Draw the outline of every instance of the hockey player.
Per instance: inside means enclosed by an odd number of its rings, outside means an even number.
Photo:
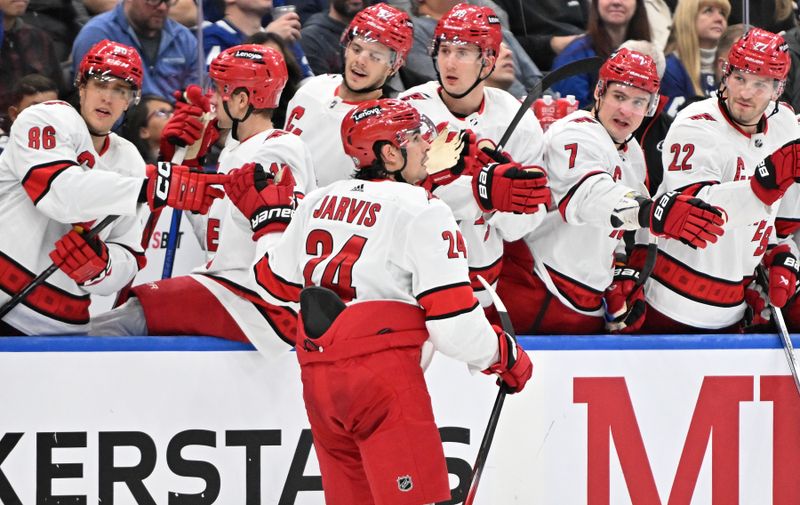
[[[519,107],[519,101],[506,91],[485,86],[484,80],[493,72],[502,39],[500,20],[490,8],[459,3],[440,19],[435,29],[432,44],[432,56],[438,79],[409,89],[400,95],[440,129],[460,132],[465,144],[462,161],[451,170],[436,174],[437,186],[431,186],[434,194],[450,206],[460,226],[468,249],[472,286],[484,306],[491,305],[490,299],[474,276],[481,275],[491,284],[496,284],[502,264],[503,240],[514,241],[535,228],[542,217],[528,215],[541,209],[543,214],[550,195],[542,169],[509,170],[513,165],[511,159],[529,167],[542,165],[542,131],[533,113],[527,111],[506,145],[506,153],[498,154],[491,150],[501,138]],[[510,196],[518,190],[525,194],[522,200],[515,200]],[[476,141],[488,148],[484,151],[475,149]]]
[[[657,262],[645,289],[649,306],[643,332],[737,332],[745,311],[745,288],[753,277],[756,266],[762,262],[770,269],[769,293],[773,303],[782,307],[793,291],[796,260],[787,247],[774,247],[774,220],[782,201],[793,206],[798,199],[796,180],[800,179],[800,130],[791,108],[776,102],[782,91],[790,63],[787,47],[781,36],[754,27],[731,47],[718,95],[688,106],[677,117],[665,139],[663,153],[665,172],[661,190],[696,196],[726,210],[725,234],[715,246],[697,250],[675,241],[660,242]]]
[[[499,290],[509,301],[509,313],[517,331],[529,333],[598,333],[604,331],[604,304],[607,310],[609,329],[631,331],[643,322],[643,289],[635,284],[639,273],[635,268],[614,267],[615,250],[625,248],[621,240],[624,231],[648,228],[651,233],[702,248],[723,233],[721,213],[697,199],[677,194],[666,194],[651,201],[645,186],[646,173],[643,154],[633,134],[647,114],[651,114],[658,102],[659,79],[653,58],[622,48],[601,66],[594,96],[596,104],[591,111],[577,111],[555,122],[545,135],[545,159],[557,212],[547,213],[542,224],[521,243],[510,245]]]
[[[344,153],[339,136],[339,129],[344,116],[361,102],[383,96],[385,84],[398,72],[413,44],[413,27],[409,17],[406,13],[384,3],[379,3],[365,8],[356,14],[342,37],[344,49],[344,68],[341,74],[327,74],[314,77],[299,89],[287,106],[287,117],[285,129],[301,137],[311,149],[319,185],[324,186],[335,181],[349,179],[356,169],[353,161]]]
[[[429,338],[440,352],[467,363],[471,369],[498,375],[512,393],[523,389],[533,370],[529,357],[506,333],[488,323],[469,285],[466,252],[450,208],[414,184],[424,178],[429,145],[422,135],[419,112],[406,103],[392,98],[363,102],[346,117],[340,129],[345,151],[358,161],[356,180],[339,181],[305,196],[282,238],[257,265],[259,282],[270,297],[297,302],[302,286],[321,286],[332,290],[348,304],[328,329],[306,323],[331,312],[330,307],[303,315],[296,348],[301,370],[306,408],[322,475],[325,501],[328,505],[377,504],[416,505],[446,501],[450,498],[447,467],[420,363],[421,345]]]
[[[206,335],[253,343],[260,351],[267,353],[288,351],[290,347],[284,341],[291,339],[297,314],[263,303],[255,293],[256,287],[251,267],[256,258],[256,239],[267,231],[285,228],[289,211],[264,212],[264,204],[256,194],[239,195],[238,188],[259,182],[280,173],[290,196],[299,197],[316,186],[309,152],[300,139],[272,126],[271,116],[288,78],[285,62],[278,51],[259,45],[239,45],[223,51],[210,64],[210,76],[217,88],[216,102],[217,122],[220,128],[231,128],[232,134],[220,156],[219,173],[228,174],[225,192],[237,194],[245,215],[226,197],[217,201],[209,212],[220,217],[218,247],[211,260],[191,274],[137,286],[133,290],[134,298],[119,308],[98,317],[93,322],[93,331],[99,334]],[[263,240],[264,247],[280,236],[273,233]]]
[[[111,294],[126,284],[144,263],[141,246],[142,225],[136,215],[141,203],[148,203],[151,210],[157,210],[167,204],[192,211],[204,211],[222,191],[208,186],[215,179],[189,173],[187,167],[164,163],[158,168],[150,165],[146,176],[144,163],[133,146],[109,131],[129,106],[138,100],[142,82],[142,61],[133,48],[105,40],[92,47],[80,64],[76,82],[80,98],[80,113],[62,101],[50,101],[30,107],[21,113],[12,127],[9,144],[0,158],[0,233],[4,238],[0,244],[0,303],[5,303],[54,261],[59,269],[0,320],[0,334],[64,334],[85,332],[88,326],[90,294]],[[118,219],[93,239],[86,240],[80,232],[108,215],[119,215]]]

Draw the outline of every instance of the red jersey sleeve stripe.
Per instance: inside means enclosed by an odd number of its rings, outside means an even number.
[[[254,268],[257,283],[273,296],[279,300],[287,302],[299,302],[300,292],[304,286],[287,281],[272,271],[269,266],[269,258],[266,254],[263,258],[257,262]]]
[[[417,298],[419,303],[425,311],[426,315],[426,320],[447,318],[471,311],[478,305],[478,301],[475,297],[472,288],[466,283],[446,286],[427,291],[421,294]]]
[[[22,185],[35,205],[44,197],[49,190],[54,179],[63,171],[72,166],[78,166],[74,161],[68,160],[60,160],[31,167],[25,176],[22,181]]]
[[[559,211],[562,215],[562,219],[566,222],[566,208],[571,200],[572,197],[578,189],[586,180],[595,175],[604,174],[608,175],[607,172],[596,170],[588,173],[581,178],[577,183],[573,185],[561,201],[559,202],[558,207]]]
[[[777,235],[781,238],[785,238],[794,233],[800,228],[800,219],[782,217],[778,217],[775,221]]]

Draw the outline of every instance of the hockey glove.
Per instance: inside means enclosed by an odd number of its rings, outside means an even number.
[[[223,197],[225,193],[220,189],[210,186],[214,184],[223,184],[227,178],[226,174],[206,173],[181,165],[174,165],[168,162],[160,162],[156,165],[147,165],[148,176],[145,188],[147,202],[152,212],[160,211],[166,205],[177,209],[206,214],[215,199]]]
[[[724,232],[722,227],[725,221],[721,210],[708,204],[700,199],[674,192],[665,193],[646,203],[640,207],[639,216],[639,222],[642,227],[649,227],[651,232],[657,236],[661,236],[677,239],[693,248],[705,248],[709,242],[714,243]]]
[[[173,158],[176,146],[183,147],[188,147],[186,158],[183,163],[188,166],[200,166],[199,161],[219,138],[219,133],[215,119],[210,121],[211,113],[211,105],[209,96],[203,94],[201,88],[196,85],[190,85],[185,92],[175,91],[174,96],[176,100],[175,111],[163,129],[160,141],[160,156],[162,160],[169,161]]]
[[[782,197],[784,193],[792,183],[800,180],[800,139],[796,139],[785,144],[759,163],[755,170],[754,176],[750,180],[751,187],[756,196],[765,204],[770,205]]]
[[[90,285],[101,281],[111,270],[108,249],[104,242],[96,237],[87,240],[82,234],[73,229],[55,243],[55,248],[49,255],[54,264],[79,285]]]
[[[798,261],[787,244],[783,244],[769,250],[763,260],[763,264],[767,267],[768,271],[769,287],[769,299],[772,304],[779,308],[784,307],[790,298],[795,294],[798,274]]]
[[[473,193],[482,211],[486,212],[495,210],[503,212],[530,214],[538,211],[541,204],[549,207],[551,200],[551,196],[546,174],[542,168],[535,166],[524,167],[514,162],[506,163],[492,163],[483,167],[473,177]]]
[[[605,291],[604,300],[606,327],[609,331],[617,333],[633,333],[641,327],[645,319],[646,306],[643,285],[636,285],[640,277],[640,271],[633,268],[621,266],[615,268],[613,282]]]
[[[224,186],[226,193],[234,204],[250,222],[254,241],[267,233],[278,232],[285,230],[292,218],[296,204],[296,197],[294,191],[296,183],[290,169],[286,167],[274,175],[265,171],[260,164],[248,163],[237,169],[231,170],[228,175],[228,179]]]
[[[499,361],[482,372],[486,374],[494,374],[498,375],[499,379],[510,394],[522,391],[525,385],[532,375],[532,363],[522,347],[518,345],[514,339],[507,334],[499,327],[492,325],[498,336],[499,354]]]

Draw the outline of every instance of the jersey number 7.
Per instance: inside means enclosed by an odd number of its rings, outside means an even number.
[[[356,288],[352,284],[352,272],[355,262],[359,259],[366,244],[367,238],[357,235],[352,235],[338,253],[327,262],[318,285],[333,290],[346,302],[356,298]],[[304,281],[306,286],[314,285],[312,278],[314,271],[319,264],[329,258],[333,252],[333,237],[327,230],[315,229],[309,233],[306,243],[306,254],[317,256],[308,261],[303,270]]]

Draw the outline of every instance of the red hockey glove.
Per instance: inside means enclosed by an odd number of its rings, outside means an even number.
[[[214,184],[223,184],[228,177],[225,175],[198,171],[182,165],[174,165],[168,162],[160,162],[156,165],[147,165],[147,172],[148,176],[146,190],[147,202],[152,212],[160,211],[165,205],[177,209],[206,214],[214,200],[224,196],[224,192],[220,189],[210,186]]]
[[[525,351],[507,334],[499,327],[492,325],[493,329],[497,332],[500,358],[498,362],[492,365],[487,369],[482,372],[486,374],[496,374],[511,394],[522,391],[527,381],[531,378],[533,365]]]
[[[254,241],[267,233],[278,232],[285,230],[292,218],[296,204],[296,198],[294,190],[296,183],[290,169],[286,167],[274,175],[265,171],[260,164],[248,163],[237,169],[231,170],[228,175],[228,179],[224,186],[226,193],[234,204],[250,222]]]
[[[637,286],[640,276],[640,270],[624,266],[615,268],[613,282],[605,291],[604,298],[606,327],[610,332],[621,333],[632,333],[639,329],[644,322],[646,309],[643,285]]]
[[[765,204],[770,205],[782,197],[784,193],[792,183],[800,180],[800,139],[796,139],[785,144],[763,160],[756,168],[754,175],[750,180],[751,187],[756,196]]]
[[[681,194],[673,191],[658,196],[653,201],[642,206],[640,210],[639,221],[643,227],[649,226],[651,232],[658,236],[662,236],[677,239],[693,248],[705,248],[709,242],[715,243],[718,237],[724,233],[723,226],[725,222],[721,210],[706,203],[700,199]]]
[[[771,312],[769,306],[769,301],[764,290],[757,280],[753,280],[745,289],[745,299],[747,306],[745,318],[745,327],[752,327],[768,325],[771,320]]]
[[[96,237],[92,238],[87,241],[83,235],[72,229],[55,243],[55,248],[49,255],[55,265],[79,285],[93,284],[103,279],[111,270],[110,266],[108,249],[104,242]]]
[[[788,245],[784,244],[773,248],[766,254],[763,260],[763,264],[767,267],[769,280],[769,299],[773,305],[779,308],[784,307],[790,298],[795,294],[798,274],[798,259],[792,254],[791,249]]]
[[[176,99],[175,111],[163,129],[160,141],[160,155],[162,160],[169,161],[173,158],[176,146],[184,147],[191,146],[187,150],[187,156],[183,163],[188,166],[200,166],[199,160],[205,155],[208,150],[219,138],[219,132],[214,119],[206,124],[206,119],[210,113],[211,108],[210,97],[203,94],[201,88],[195,85],[190,85],[185,92],[176,91],[174,95]]]
[[[546,174],[542,168],[534,166],[523,167],[519,163],[512,162],[508,163],[492,163],[481,168],[479,172],[473,176],[473,193],[482,211],[496,211],[530,214],[536,212],[541,204],[549,207],[551,200],[551,196]]]

